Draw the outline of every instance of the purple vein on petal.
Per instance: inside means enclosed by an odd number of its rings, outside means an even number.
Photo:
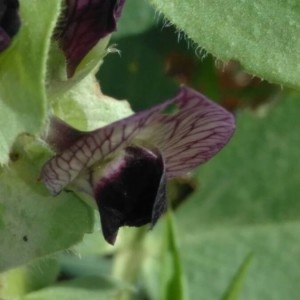
[[[180,176],[206,161],[219,151],[230,140],[235,128],[233,115],[218,105],[210,101],[203,95],[189,88],[183,86],[174,98],[154,107],[91,132],[83,133],[81,138],[74,142],[71,146],[48,161],[42,169],[41,178],[52,193],[57,194],[68,184],[74,180],[83,170],[90,167],[99,162],[112,153],[131,144],[140,143],[148,144],[159,149],[164,157],[167,178]],[[178,109],[176,113],[167,115],[163,111],[172,104],[176,105]],[[70,167],[66,171],[66,163]]]
[[[159,115],[156,121],[152,126],[156,128],[154,137],[148,137],[154,140],[157,147],[161,150],[164,155],[166,166],[167,177],[171,178],[182,175],[201,164],[205,162],[222,149],[225,144],[229,141],[235,129],[235,121],[233,115],[220,106],[209,100],[201,94],[189,88],[183,86],[178,95],[174,98],[172,102],[177,105],[179,112],[173,115]]]

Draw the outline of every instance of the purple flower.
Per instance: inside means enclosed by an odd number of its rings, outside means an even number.
[[[20,21],[18,11],[19,7],[19,3],[18,0],[0,0],[0,52],[6,49],[9,45],[11,41],[11,38],[18,32],[20,25]]]
[[[103,235],[108,242],[113,244],[120,226],[139,226],[149,223],[153,226],[165,210],[167,205],[166,198],[166,180],[182,175],[205,162],[220,150],[230,140],[235,128],[235,124],[233,115],[194,90],[183,86],[174,98],[164,103],[111,124],[105,127],[86,133],[75,130],[58,119],[53,119],[47,140],[59,153],[48,161],[42,169],[41,178],[47,187],[54,195],[70,184],[90,194],[96,201],[100,213]]]
[[[116,24],[121,14],[125,0],[66,0],[66,8],[62,15],[61,20],[57,26],[55,36],[59,41],[60,46],[66,57],[68,66],[67,69],[67,74],[69,78],[73,76],[78,65],[88,52],[96,45],[99,40],[116,30]]]

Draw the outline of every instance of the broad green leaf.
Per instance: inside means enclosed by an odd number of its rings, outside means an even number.
[[[241,300],[260,299],[269,300],[298,299],[300,290],[299,286],[300,270],[296,263],[300,256],[300,200],[299,179],[300,165],[299,154],[300,140],[299,136],[300,126],[299,117],[300,109],[297,95],[292,98],[287,96],[271,108],[262,110],[255,115],[245,112],[237,116],[237,131],[229,145],[211,161],[200,168],[196,174],[200,187],[180,209],[177,216],[183,263],[186,271],[191,299],[219,299],[247,254],[252,251],[255,258],[252,263],[240,298]]]
[[[252,258],[252,254],[248,254],[250,255],[247,255],[241,266],[239,267],[230,284],[223,296],[221,300],[238,300],[243,285],[250,265]]]
[[[207,0],[150,0],[150,2],[172,22],[202,48],[214,55],[219,59],[226,61],[233,59],[239,61],[248,72],[272,82],[299,88],[300,76],[300,41],[299,37],[300,27],[300,2],[296,0],[283,1],[261,0],[250,1],[238,0],[213,1]]]
[[[18,139],[18,143],[14,147],[11,155],[12,161],[7,168],[0,170],[0,238],[1,242],[0,253],[0,270],[2,271],[12,267],[20,265],[32,260],[67,248],[78,242],[82,239],[84,233],[91,231],[93,226],[93,210],[72,193],[62,192],[58,197],[52,197],[46,189],[38,179],[41,166],[49,155],[42,145],[36,142],[33,138],[24,136]]]
[[[60,0],[43,1],[35,0],[20,0],[20,7],[21,28],[18,34],[14,37],[13,42],[9,48],[0,54],[0,128],[2,128],[0,135],[0,164],[7,163],[9,151],[16,137],[21,133],[25,132],[35,134],[40,130],[45,120],[46,112],[45,81],[46,63],[51,34],[60,10]]]
[[[113,283],[103,279],[95,276],[91,277],[85,277],[76,279],[37,291],[27,295],[23,300],[51,300],[55,299],[66,300],[80,300],[84,299],[93,300],[110,300],[119,299],[116,296],[119,290]]]

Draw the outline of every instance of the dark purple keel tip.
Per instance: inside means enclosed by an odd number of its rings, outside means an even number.
[[[20,20],[18,12],[19,7],[19,3],[18,0],[0,0],[0,52],[4,50],[10,45],[11,39],[18,31],[20,27]]]
[[[81,61],[86,55],[97,43],[101,39],[116,30],[116,25],[121,13],[125,0],[66,0],[66,9],[62,17],[62,21],[58,25],[56,29],[55,38],[59,39],[60,46],[66,57],[68,65],[67,68],[67,74],[69,78],[73,76],[77,67]]]
[[[125,154],[114,167],[108,168],[105,174],[99,179],[93,178],[94,195],[99,209],[103,234],[106,241],[111,244],[115,243],[119,227],[124,226],[134,226],[138,227],[150,223],[152,228],[158,219],[166,209],[166,182],[163,159],[160,153],[156,151],[151,151],[147,149],[135,146],[130,146],[125,149]]]

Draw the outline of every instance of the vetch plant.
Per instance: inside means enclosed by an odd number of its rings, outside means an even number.
[[[272,290],[278,299],[298,299],[293,284],[299,276],[299,269],[291,267],[299,255],[298,205],[297,158],[298,104],[288,99],[279,109],[268,110],[277,88],[259,84],[260,78],[299,88],[299,45],[300,7],[296,1],[251,1],[229,0],[218,4],[205,0],[50,0],[0,0],[0,271],[0,299],[70,299],[92,297],[107,299],[198,299],[235,298],[242,292],[247,299],[261,299]],[[232,78],[215,66],[216,58],[195,57],[194,43],[226,62],[233,58],[236,62],[226,67]],[[256,280],[250,280],[244,290],[240,289],[249,264],[247,255],[253,251],[254,255],[249,274]],[[208,164],[203,164],[220,151],[232,137],[237,117],[239,126],[229,146]],[[185,39],[179,40],[174,31],[182,33],[193,40],[189,50]],[[63,251],[72,248],[82,259]],[[255,110],[266,103],[257,119]],[[174,97],[170,96],[177,85],[180,89]],[[116,47],[121,55],[109,55]],[[252,74],[246,75],[240,70],[244,67]],[[110,36],[118,28],[122,28],[118,35]],[[245,106],[255,113],[242,112]],[[110,285],[103,277],[114,278]],[[54,260],[45,266],[46,257]],[[57,280],[68,277],[56,287]],[[170,23],[160,18],[162,12]],[[101,226],[104,240],[98,235]],[[220,106],[229,107],[234,115]],[[117,100],[104,94],[130,101]],[[217,99],[218,104],[208,99]]]

